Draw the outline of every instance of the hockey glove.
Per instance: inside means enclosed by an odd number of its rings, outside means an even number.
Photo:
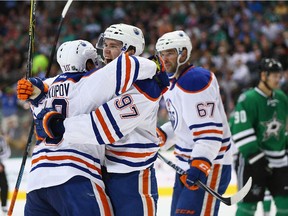
[[[65,118],[62,114],[58,112],[51,108],[44,108],[36,117],[35,122],[36,132],[38,137],[45,138],[49,137],[49,138],[53,139],[57,139],[62,138],[65,131],[64,125],[63,122]]]
[[[251,165],[252,169],[260,169],[264,168],[267,172],[267,173],[272,174],[272,170],[269,166],[269,162],[267,158],[266,157],[264,152],[257,152],[257,153],[250,155],[248,159],[248,164]]]
[[[160,127],[156,127],[156,130],[157,136],[159,139],[159,147],[162,147],[165,143],[167,139],[167,135]]]
[[[196,158],[192,160],[190,167],[186,172],[188,174],[180,176],[180,179],[185,186],[189,189],[192,190],[196,190],[200,187],[194,184],[199,180],[203,183],[206,183],[208,174],[209,174],[211,166],[211,162],[208,159],[204,158]]]
[[[168,90],[167,86],[168,87],[170,83],[169,84],[169,79],[165,71],[164,64],[163,60],[157,55],[152,55],[154,56],[150,56],[148,59],[152,60],[156,64],[157,68],[156,75],[154,75],[153,79],[156,80],[157,83],[162,91],[162,94],[166,92]]]
[[[38,106],[39,102],[43,99],[44,99],[46,94],[48,90],[48,85],[44,83],[43,82],[41,79],[36,77],[37,78],[22,79],[18,81],[17,86],[17,95],[18,99],[22,100],[26,100],[30,102],[35,106]]]

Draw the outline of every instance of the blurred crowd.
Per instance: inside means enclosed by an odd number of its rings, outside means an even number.
[[[144,56],[155,54],[155,44],[158,38],[163,34],[170,31],[181,29],[188,33],[191,38],[193,46],[192,55],[193,64],[207,68],[215,73],[220,83],[223,102],[228,114],[232,111],[237,98],[242,91],[256,85],[258,80],[258,63],[262,57],[272,57],[277,59],[282,63],[284,71],[281,88],[288,94],[288,57],[288,2],[282,1],[158,1],[74,1],[70,7],[64,21],[58,43],[59,44],[69,40],[80,39],[88,40],[95,44],[101,32],[112,23],[125,23],[135,25],[142,29],[145,36],[146,46]],[[30,126],[31,116],[28,105],[15,99],[15,84],[17,80],[24,76],[27,70],[27,57],[29,34],[30,1],[0,1],[0,88],[1,130],[7,137],[8,141],[12,148],[12,156],[18,156],[22,154],[23,149],[26,144]],[[34,76],[44,77],[49,61],[50,52],[54,42],[62,11],[66,2],[62,1],[37,1],[36,9],[35,48],[32,72]],[[52,77],[59,72],[59,68],[54,59],[50,73]],[[162,106],[159,112],[159,121],[163,122],[167,119],[165,110]]]

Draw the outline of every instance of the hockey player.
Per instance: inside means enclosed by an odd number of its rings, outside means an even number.
[[[155,133],[158,105],[164,86],[160,87],[156,80],[152,79],[148,79],[135,82],[132,88],[128,91],[105,104],[90,113],[68,118],[64,122],[66,132],[63,137],[63,140],[69,143],[77,143],[88,144],[95,143],[99,144],[110,143],[114,143],[107,146],[105,162],[108,170],[113,170],[105,182],[106,188],[111,199],[116,215],[129,215],[132,211],[134,215],[156,215],[156,205],[158,197],[157,186],[154,169],[152,165],[156,158],[158,148],[157,144],[158,140]],[[134,34],[142,36],[141,30],[135,27],[123,24],[119,24],[110,26],[104,33],[105,41],[104,53],[109,52],[118,48],[118,56],[126,49],[126,53],[136,54],[138,55],[143,52],[144,45],[130,36]],[[47,121],[35,121],[40,122],[38,126],[48,123],[46,127],[54,125],[49,124],[50,119],[54,119],[57,113],[49,112],[44,117]],[[55,134],[59,133],[59,128],[56,126],[47,133],[54,138]],[[106,67],[115,62],[119,62],[119,57],[115,56],[110,63]],[[86,92],[82,92],[80,88],[78,94],[83,96]],[[130,57],[126,54],[126,58],[136,59],[135,55]],[[122,138],[122,142],[116,142],[118,138]],[[117,42],[123,43],[122,46],[117,46]],[[139,210],[134,214],[135,206]],[[149,69],[139,64],[140,68]],[[133,132],[135,125],[139,125]],[[132,42],[134,47],[129,46]],[[45,134],[44,130],[40,134]],[[125,175],[121,173],[130,173]]]
[[[104,146],[86,145],[82,142],[71,144],[64,139],[45,139],[36,145],[33,151],[32,164],[27,187],[27,202],[25,208],[25,215],[51,215],[57,213],[61,215],[113,215],[112,208],[109,200],[104,191],[104,187],[101,176],[101,166],[104,154]],[[52,107],[66,116],[71,116],[91,111],[113,97],[116,94],[122,93],[123,89],[129,87],[133,81],[150,73],[150,78],[156,73],[156,65],[152,61],[139,57],[129,57],[125,54],[121,55],[113,62],[101,69],[85,72],[85,66],[90,62],[94,62],[97,55],[96,50],[90,43],[86,41],[79,40],[65,43],[58,49],[57,56],[57,60],[61,68],[64,73],[55,78],[48,90],[44,104],[34,108],[34,114],[43,105],[46,107]],[[86,94],[79,94],[79,92],[85,92]],[[101,91],[105,87],[105,92]],[[99,92],[97,95],[93,92]],[[125,78],[130,76],[131,79]]]
[[[189,63],[192,46],[190,39],[186,33],[180,30],[167,33],[158,39],[156,45],[156,49],[162,58],[164,62],[166,72],[170,74],[170,89],[164,94],[164,98],[170,121],[161,127],[159,135],[163,138],[177,136],[174,153],[176,156],[178,166],[185,170],[188,174],[182,176],[176,174],[172,200],[171,215],[175,215],[179,216],[188,215],[198,216],[203,215],[218,215],[219,205],[219,200],[217,200],[203,190],[198,188],[194,183],[199,180],[215,190],[222,195],[227,188],[231,178],[231,170],[232,158],[230,138],[230,132],[220,95],[218,83],[213,73],[201,67],[197,67]]]
[[[114,99],[89,114],[85,114],[69,118],[64,121],[65,131],[63,138],[72,143],[78,143],[79,141],[98,144],[109,143],[106,147],[105,160],[105,164],[107,171],[103,173],[106,189],[112,203],[115,215],[152,216],[156,214],[158,195],[157,182],[153,165],[157,157],[157,152],[159,148],[156,133],[157,114],[160,97],[167,86],[159,84],[156,79],[136,81],[131,89],[121,96]],[[125,50],[131,55],[135,54],[139,56],[144,50],[136,47],[136,50],[126,45],[132,40],[127,37],[125,32],[129,31],[130,27],[124,24],[117,24],[107,28],[97,44],[98,47],[103,49],[104,56],[107,63],[115,61],[114,59]],[[124,126],[130,129],[130,133],[124,137],[123,130],[118,128]],[[166,73],[163,73],[164,77],[169,85]],[[107,122],[112,122],[110,126],[105,126]],[[118,141],[116,139],[117,137],[123,138]],[[132,124],[139,124],[136,128]],[[122,115],[116,113],[122,111]],[[133,32],[137,29],[131,28]]]
[[[242,202],[238,203],[237,216],[254,215],[257,208],[257,202],[263,201],[266,187],[270,191],[277,209],[277,216],[284,216],[288,215],[288,151],[287,153],[288,146],[287,139],[288,99],[284,92],[279,90],[282,68],[281,64],[277,60],[268,58],[263,58],[260,64],[260,78],[258,86],[241,94],[235,107],[234,113],[230,120],[233,139],[239,152],[239,156],[236,165],[238,183],[240,187],[245,180],[252,176],[253,180],[251,190]]]

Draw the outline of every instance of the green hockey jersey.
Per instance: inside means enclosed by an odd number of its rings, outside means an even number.
[[[267,97],[258,87],[247,91],[241,94],[235,107],[234,112],[230,119],[230,124],[233,140],[237,148],[247,161],[252,156],[262,152],[264,153],[269,162],[269,167],[279,167],[288,166],[288,160],[287,151],[288,147],[287,138],[285,133],[287,130],[288,108],[288,99],[284,92],[277,90],[273,91],[273,97]]]

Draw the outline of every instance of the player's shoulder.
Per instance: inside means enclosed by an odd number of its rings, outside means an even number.
[[[280,90],[282,89],[276,89],[278,90],[274,90],[274,91],[276,95],[277,96],[284,100],[288,100],[288,98],[284,91]]]
[[[256,102],[255,101],[256,97],[260,96],[259,95],[255,89],[256,88],[250,88],[246,90],[241,93],[238,98],[237,103],[250,103],[252,101]]]
[[[210,86],[213,76],[212,72],[206,69],[201,67],[197,67],[191,66],[191,67],[187,69],[179,79],[177,83],[178,87],[179,87],[185,91],[191,93],[195,93],[203,91]]]

